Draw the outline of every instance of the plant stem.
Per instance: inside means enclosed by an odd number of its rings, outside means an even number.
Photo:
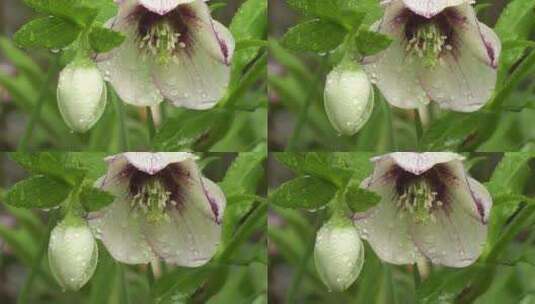
[[[116,112],[119,123],[120,150],[124,152],[129,150],[129,146],[125,121],[124,106],[121,100],[117,96],[110,84],[107,89],[110,93],[110,98],[114,105],[115,112]]]
[[[147,123],[147,125],[149,133],[149,141],[152,141],[156,132],[156,128],[155,127],[153,114],[151,108],[152,107],[146,107]]]
[[[39,119],[41,114],[42,108],[45,102],[48,91],[48,87],[53,77],[57,71],[59,64],[59,56],[57,56],[52,64],[49,68],[45,79],[40,88],[38,97],[34,106],[34,108],[29,121],[22,137],[19,143],[18,150],[21,151],[27,151],[29,142],[33,133],[35,125]]]
[[[419,152],[420,149],[421,140],[423,135],[423,130],[422,123],[419,111],[417,110],[414,111],[415,119],[415,124],[416,136],[417,140],[416,145]]]
[[[47,251],[51,231],[55,225],[55,215],[52,215],[48,221],[48,225],[46,234],[44,235],[37,254],[33,262],[32,267],[24,284],[17,300],[17,304],[24,304],[29,303],[28,298],[35,278],[40,268],[43,259]]]
[[[224,261],[231,257],[234,252],[241,242],[248,238],[256,229],[260,224],[264,225],[266,220],[262,219],[267,216],[267,207],[268,205],[266,200],[262,198],[256,198],[260,202],[249,214],[237,230],[232,239],[228,244],[219,257],[217,261]]]
[[[321,79],[327,60],[322,60],[322,61],[316,72],[316,76],[310,86],[309,92],[306,97],[304,104],[299,114],[292,134],[288,142],[287,146],[286,151],[295,151],[296,146],[298,141],[303,127],[307,119],[309,107],[312,105],[312,101],[314,100],[317,93],[316,89]]]
[[[128,294],[127,284],[125,274],[125,268],[126,266],[119,263],[116,264],[119,268],[120,298],[120,303],[125,304],[129,304],[130,302]]]

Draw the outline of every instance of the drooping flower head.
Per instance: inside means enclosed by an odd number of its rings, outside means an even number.
[[[361,186],[380,195],[382,199],[378,205],[363,213],[355,213],[354,220],[363,238],[367,239],[372,248],[382,260],[395,264],[414,264],[422,255],[434,263],[454,267],[462,267],[472,264],[480,255],[487,236],[487,223],[492,202],[490,195],[483,185],[468,175],[463,168],[461,155],[445,152],[413,153],[391,153],[374,159],[375,167],[373,174],[364,181]]]
[[[90,223],[110,253],[115,259],[128,264],[147,263],[159,257],[169,263],[190,267],[201,266],[210,260],[215,253],[221,235],[221,222],[226,202],[224,194],[215,183],[203,177],[195,162],[195,156],[188,153],[124,153],[107,159],[109,165],[107,174],[97,181],[98,186],[116,196],[116,201],[104,209],[90,215]]]
[[[383,18],[375,27],[378,32],[388,35],[394,40],[386,50],[376,55],[364,58],[365,70],[369,73],[387,100],[394,106],[412,109],[427,104],[432,100],[438,103],[440,107],[456,111],[469,112],[479,110],[489,99],[496,83],[496,71],[501,48],[499,38],[489,27],[478,21],[474,9],[467,0],[384,0],[385,10]]]
[[[203,0],[117,0],[119,7],[118,15],[108,22],[109,27],[124,34],[127,38],[121,46],[99,57],[100,67],[119,95],[125,102],[139,106],[151,106],[167,99],[177,106],[193,109],[210,109],[224,94],[229,81],[230,63],[234,49],[234,40],[230,32],[222,25],[211,18],[209,9]]]

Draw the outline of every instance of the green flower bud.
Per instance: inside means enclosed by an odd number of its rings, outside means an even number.
[[[104,111],[107,99],[107,91],[104,79],[97,67],[92,61],[86,59],[84,60],[76,60],[65,67],[60,74],[57,90],[57,99],[60,112],[66,124],[74,131],[83,133],[89,130],[100,118]]]
[[[97,265],[98,255],[98,247],[94,237],[87,223],[79,218],[68,217],[56,226],[52,231],[50,237],[48,251],[49,265],[54,277],[63,289],[76,291],[86,284],[88,280],[92,277]]]
[[[324,224],[317,233],[314,254],[316,268],[321,279],[330,291],[344,291],[356,280],[360,273],[364,262],[364,246],[356,229],[348,219],[337,217]]]
[[[345,62],[333,69],[327,76],[324,94],[324,104],[327,115],[332,125],[340,134],[350,136],[356,134],[368,120],[371,115],[373,108],[374,93],[372,85],[366,73],[361,69],[359,65],[353,62]]]

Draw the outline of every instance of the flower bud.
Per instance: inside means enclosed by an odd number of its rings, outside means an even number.
[[[364,246],[356,229],[348,219],[335,218],[323,225],[317,233],[314,254],[316,268],[321,279],[330,291],[344,291],[356,280],[359,275],[363,265],[364,259]]]
[[[330,72],[327,76],[324,94],[324,104],[327,115],[333,127],[341,134],[350,136],[356,134],[368,120],[372,113],[374,96],[372,84],[364,71],[355,62],[347,62],[338,66]]]
[[[96,65],[91,60],[76,60],[65,67],[60,73],[57,91],[57,99],[60,112],[66,124],[74,131],[83,133],[87,131],[99,120],[103,113],[105,108],[107,97],[106,85],[102,76]]]
[[[52,231],[50,237],[48,250],[49,266],[56,280],[63,289],[76,291],[86,284],[88,280],[92,277],[97,265],[98,255],[98,247],[93,235],[87,223],[79,218],[75,218],[69,217],[57,225]]]

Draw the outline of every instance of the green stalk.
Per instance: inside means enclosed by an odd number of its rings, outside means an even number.
[[[317,93],[316,89],[320,81],[326,65],[327,60],[322,60],[320,65],[316,72],[316,76],[310,86],[310,90],[306,97],[305,102],[300,112],[292,134],[288,142],[287,146],[286,151],[295,151],[302,129],[304,126],[307,119],[309,109]]]
[[[116,114],[119,121],[119,127],[120,147],[120,151],[129,151],[129,146],[127,134],[127,130],[125,120],[124,107],[123,103],[117,96],[111,85],[108,85],[108,90],[110,93],[110,98],[112,103],[113,103]]]
[[[120,303],[123,304],[129,304],[130,300],[128,294],[128,289],[125,274],[125,270],[126,266],[119,263],[117,263],[117,267],[119,268],[119,272],[120,294]]]
[[[152,111],[150,107],[146,107],[147,122],[147,126],[149,134],[149,141],[152,142],[156,132],[153,115]]]
[[[420,149],[421,141],[423,134],[423,130],[421,118],[418,110],[414,110],[415,120],[415,126],[417,142],[416,141],[417,150],[419,151]]]
[[[29,142],[33,133],[34,128],[36,123],[39,121],[43,106],[45,102],[48,91],[48,87],[59,66],[59,56],[57,56],[52,64],[49,68],[45,79],[40,88],[38,97],[34,106],[34,108],[24,133],[19,143],[18,148],[19,151],[27,151]]]
[[[41,263],[47,251],[51,231],[54,227],[56,222],[55,214],[50,217],[48,221],[48,225],[46,233],[43,237],[41,244],[40,244],[38,253],[33,262],[32,267],[24,284],[17,300],[17,304],[24,304],[29,303],[29,295],[30,293],[37,274],[40,270]]]

